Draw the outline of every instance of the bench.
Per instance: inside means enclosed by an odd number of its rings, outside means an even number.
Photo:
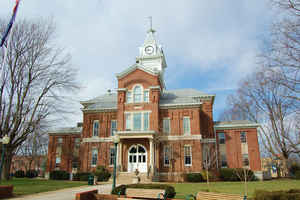
[[[165,190],[159,189],[146,189],[138,188],[140,189],[134,188],[127,188],[126,191],[126,197],[122,197],[118,198],[118,200],[122,200],[139,199],[162,199],[166,200],[167,195],[165,194]]]
[[[204,192],[198,192],[196,196],[192,195],[187,195],[185,199],[188,200],[191,198],[193,198],[195,200],[244,200],[244,196],[239,195],[235,194],[226,194],[222,193]]]

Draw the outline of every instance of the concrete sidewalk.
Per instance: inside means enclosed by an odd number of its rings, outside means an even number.
[[[75,198],[75,194],[81,192],[87,191],[95,189],[98,189],[98,193],[103,193],[108,194],[111,192],[112,184],[105,184],[103,185],[89,186],[85,186],[70,188],[54,191],[47,192],[30,195],[22,196],[14,198],[11,198],[11,200],[74,200]]]

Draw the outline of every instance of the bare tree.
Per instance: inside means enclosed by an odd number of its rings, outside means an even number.
[[[203,146],[203,168],[205,169],[206,181],[209,189],[210,183],[210,174],[211,170],[216,170],[217,168],[217,159],[218,159],[216,151],[216,143],[204,143]]]
[[[66,54],[64,50],[58,47],[59,45],[54,41],[55,33],[55,27],[53,22],[49,20],[43,20],[35,21],[23,20],[15,24],[6,51],[6,56],[0,55],[0,63],[3,63],[1,70],[0,89],[0,138],[6,134],[10,137],[10,142],[7,146],[5,155],[3,175],[7,179],[9,178],[10,168],[12,157],[16,150],[21,145],[28,139],[29,135],[35,135],[40,124],[50,116],[59,113],[66,112],[65,107],[66,99],[63,97],[77,89],[76,72],[70,65],[70,55]],[[2,19],[0,22],[0,31],[2,32],[6,24]]]
[[[264,68],[254,73],[241,83],[235,95],[228,97],[228,106],[230,111],[224,113],[234,113],[239,112],[238,116],[243,116],[244,118],[261,124],[259,132],[262,144],[268,152],[269,152],[275,157],[283,160],[284,168],[287,172],[287,163],[289,156],[295,153],[299,154],[300,150],[300,142],[297,138],[299,133],[299,129],[294,128],[294,124],[300,123],[295,121],[296,112],[295,105],[297,103],[297,99],[293,98],[287,98],[291,92],[290,90],[278,83],[273,81],[278,75],[268,68]],[[226,116],[229,118],[232,116]]]

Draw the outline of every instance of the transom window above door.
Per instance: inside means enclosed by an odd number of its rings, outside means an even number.
[[[145,130],[143,131],[149,130],[149,118],[150,112],[148,111],[146,112],[131,112],[125,113],[126,125],[126,130],[129,130],[138,131]]]
[[[149,102],[149,91],[148,89],[144,89],[142,85],[135,85],[132,89],[132,90],[127,91],[126,96],[126,103],[136,103]]]

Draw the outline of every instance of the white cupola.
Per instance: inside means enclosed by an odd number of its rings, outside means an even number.
[[[152,20],[150,23],[150,28],[147,32],[146,38],[143,45],[139,48],[139,55],[136,59],[136,62],[142,65],[152,71],[156,72],[160,72],[161,75],[163,75],[165,67],[166,68],[167,67],[164,54],[162,48],[162,46],[158,44],[157,40],[155,38],[155,31],[152,27]]]

